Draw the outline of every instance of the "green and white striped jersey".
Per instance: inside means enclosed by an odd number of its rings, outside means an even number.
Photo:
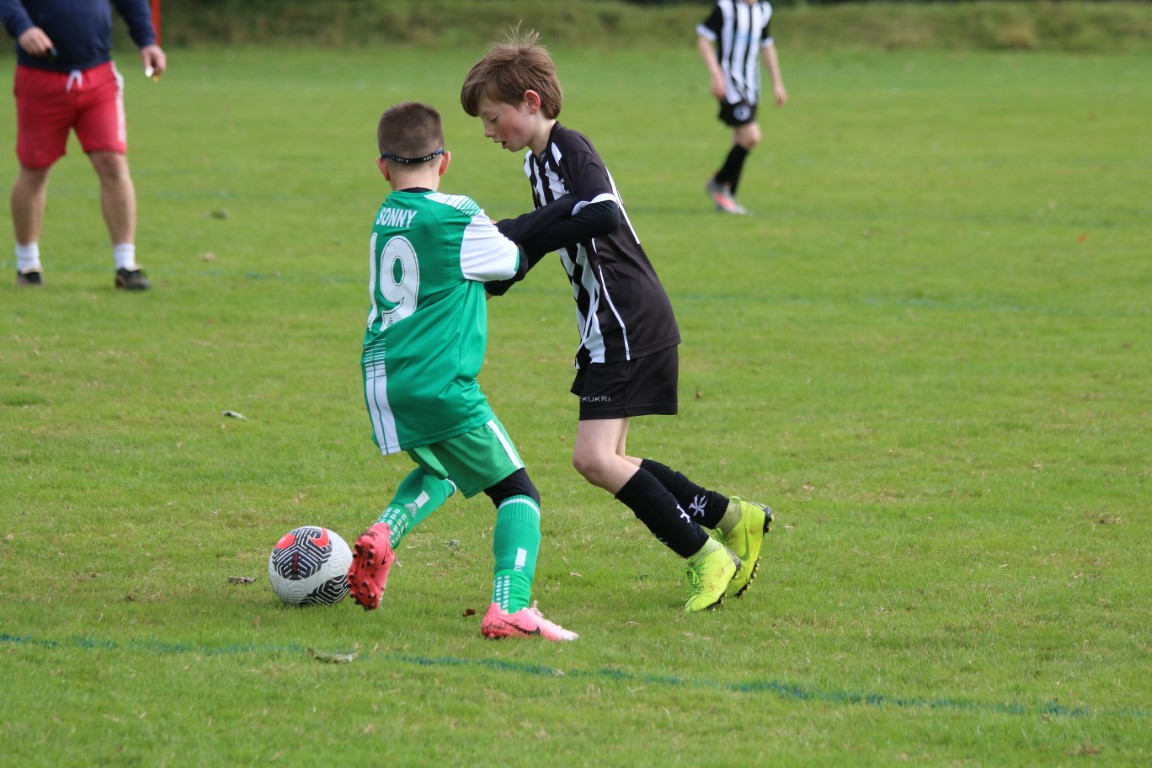
[[[395,190],[383,203],[376,216],[370,240],[370,308],[364,340],[362,363],[366,402],[373,425],[374,440],[385,455],[441,441],[468,432],[494,417],[477,381],[487,344],[487,320],[484,281],[510,278],[521,268],[517,245],[503,236],[476,202],[467,197],[425,190]]]

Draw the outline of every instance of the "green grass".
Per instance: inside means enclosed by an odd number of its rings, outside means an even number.
[[[730,219],[711,212],[701,187],[726,147],[696,54],[689,46],[655,52],[555,50],[568,99],[562,118],[597,141],[676,305],[683,330],[681,416],[634,424],[630,450],[673,464],[712,488],[770,502],[778,511],[761,576],[746,597],[705,616],[684,616],[681,566],[623,507],[580,481],[568,464],[576,409],[567,390],[574,339],[568,286],[550,264],[491,308],[492,341],[482,382],[544,493],[544,537],[536,593],[545,611],[583,636],[573,645],[483,641],[477,628],[489,591],[491,510],[486,500],[452,501],[405,541],[381,611],[283,609],[263,578],[269,548],[291,526],[323,523],[351,539],[372,520],[410,465],[374,452],[359,390],[358,353],[366,303],[366,228],[386,187],[373,166],[375,118],[393,101],[420,97],[443,108],[454,161],[444,188],[473,195],[497,218],[522,213],[529,200],[517,159],[494,148],[456,105],[459,82],[478,50],[179,50],[161,84],[148,83],[125,56],[132,162],[142,210],[138,252],[156,287],[142,296],[116,293],[92,173],[75,144],[53,175],[44,239],[45,288],[16,290],[10,250],[0,267],[0,394],[0,746],[5,765],[505,765],[1128,766],[1150,761],[1149,607],[1152,331],[1147,128],[1152,116],[1148,56],[781,52],[791,104],[762,114],[766,142],[751,157],[741,199],[756,215]],[[358,652],[351,665],[317,664],[306,649]],[[11,100],[0,100],[0,122],[12,125]]]

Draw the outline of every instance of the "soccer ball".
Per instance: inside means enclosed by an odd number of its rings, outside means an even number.
[[[292,605],[332,605],[341,601],[349,591],[347,573],[352,561],[352,553],[347,543],[336,533],[326,528],[315,526],[301,526],[285,534],[274,546],[268,561],[268,573],[273,591],[285,603]]]

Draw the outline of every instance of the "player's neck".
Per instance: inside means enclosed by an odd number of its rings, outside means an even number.
[[[554,118],[543,118],[533,133],[533,137],[528,146],[535,155],[541,154],[547,146],[549,140],[553,129],[558,120]]]
[[[425,189],[435,191],[439,188],[440,174],[434,171],[430,173],[417,171],[408,173],[393,173],[391,181],[393,190]]]

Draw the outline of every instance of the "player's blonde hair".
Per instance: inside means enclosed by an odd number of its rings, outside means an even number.
[[[505,40],[492,45],[487,54],[472,66],[467,75],[461,90],[461,105],[468,115],[474,117],[478,115],[480,100],[487,98],[495,102],[517,105],[523,102],[525,91],[532,90],[539,94],[541,101],[541,112],[546,118],[554,119],[560,115],[563,101],[563,94],[554,63],[545,47],[539,44],[539,33],[533,30],[522,32],[516,27],[510,29]]]

